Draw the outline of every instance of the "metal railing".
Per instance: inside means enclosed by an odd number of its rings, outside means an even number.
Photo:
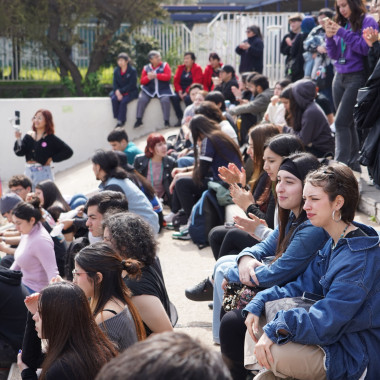
[[[133,32],[136,34],[150,35],[157,39],[164,57],[169,55],[182,57],[184,52],[191,50],[195,52],[199,64],[204,67],[208,64],[208,52],[215,51],[220,55],[223,62],[238,67],[240,57],[235,52],[236,46],[246,38],[245,31],[247,27],[254,24],[259,26],[263,33],[264,43],[264,74],[270,78],[271,84],[283,77],[284,69],[284,58],[280,53],[280,44],[281,40],[288,30],[288,13],[251,13],[221,12],[208,24],[195,24],[191,31],[183,24],[169,24],[150,23],[142,26]],[[20,47],[20,61],[14,61],[14,51],[11,39],[0,38],[0,80],[6,81],[25,80],[60,80],[56,68],[59,62],[54,62],[42,48],[39,43],[29,42]],[[84,70],[89,65],[90,55],[97,36],[101,32],[102,25],[92,24],[79,24],[76,29],[76,33],[82,42],[73,46],[72,53],[72,58],[76,65]],[[122,34],[128,28],[128,24],[122,24],[116,35]]]

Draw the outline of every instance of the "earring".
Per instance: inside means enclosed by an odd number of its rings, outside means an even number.
[[[338,210],[334,210],[332,213],[332,218],[334,222],[338,223],[342,218],[341,212],[339,218],[337,221],[335,218],[335,212]]]

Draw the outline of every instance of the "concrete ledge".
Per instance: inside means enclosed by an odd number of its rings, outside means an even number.
[[[361,185],[361,194],[359,202],[358,209],[365,214],[371,217],[375,217],[377,223],[380,223],[380,191],[374,186],[369,186],[366,181],[362,178],[360,183]]]
[[[13,151],[15,139],[13,129],[7,119],[14,115],[14,110],[19,110],[21,114],[21,130],[24,135],[31,129],[33,116],[38,109],[44,108],[52,111],[57,136],[67,143],[74,150],[74,155],[68,160],[53,165],[55,173],[75,166],[89,159],[97,148],[108,149],[107,135],[115,127],[116,122],[113,118],[110,98],[57,98],[35,99],[0,99],[0,113],[2,117],[2,129],[0,145],[0,177],[4,184],[12,175],[24,173],[25,158],[16,156]],[[131,140],[163,128],[164,124],[160,103],[158,99],[152,99],[147,108],[143,119],[144,125],[138,128],[134,129],[137,99],[128,104],[127,121],[125,128]],[[170,120],[172,124],[176,123],[176,118],[172,108]]]

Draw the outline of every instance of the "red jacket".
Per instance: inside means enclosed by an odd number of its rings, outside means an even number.
[[[191,83],[196,83],[203,84],[203,76],[202,69],[198,64],[194,63],[191,69],[192,79],[193,77],[193,82]],[[176,92],[178,92],[182,91],[182,89],[180,85],[180,82],[181,76],[185,68],[185,65],[178,65],[176,72],[174,76],[174,87]],[[187,89],[186,87],[186,92],[188,93],[190,85]]]
[[[158,73],[157,75],[157,79],[161,81],[170,81],[171,79],[171,69],[169,65],[170,64],[166,64],[164,70],[164,71],[162,74]],[[147,85],[150,81],[147,75],[147,73],[144,66],[143,70],[142,71],[140,82],[140,84],[145,85]],[[154,69],[155,69],[161,65],[162,63],[161,61],[158,66],[153,68]]]
[[[207,65],[204,71],[203,76],[203,82],[204,90],[210,92],[208,91],[212,91],[214,87],[214,85],[212,81],[212,75],[214,71],[214,70],[211,65]],[[220,62],[219,64],[221,68],[223,64]]]

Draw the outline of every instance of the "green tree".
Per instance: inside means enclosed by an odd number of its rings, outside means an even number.
[[[145,21],[163,16],[164,12],[159,4],[159,0],[28,0],[0,0],[0,22],[5,21],[0,27],[1,35],[9,37],[16,35],[20,38],[40,42],[51,58],[58,57],[59,63],[57,69],[62,77],[66,77],[70,74],[75,86],[76,94],[80,96],[85,95],[84,84],[92,81],[96,72],[105,60],[111,40],[122,22],[128,23],[131,30]],[[81,43],[76,26],[90,20],[95,20],[98,26],[96,36],[87,71],[84,79],[71,57],[73,44]]]

